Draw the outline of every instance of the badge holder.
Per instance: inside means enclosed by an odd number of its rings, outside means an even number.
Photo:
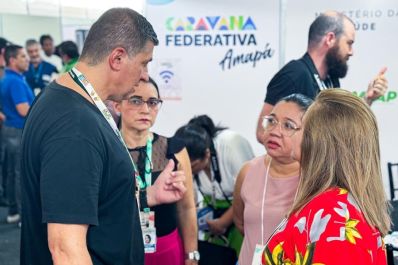
[[[156,234],[155,221],[155,215],[154,211],[150,211],[147,207],[142,213],[141,211],[141,226],[143,238],[144,246],[145,253],[154,253],[156,250],[157,238]]]

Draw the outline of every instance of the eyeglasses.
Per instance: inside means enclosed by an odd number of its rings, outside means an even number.
[[[296,132],[300,130],[301,128],[299,127],[293,122],[289,120],[281,121],[283,122],[278,121],[275,117],[271,116],[264,116],[263,119],[262,125],[265,131],[272,131],[278,125],[280,126],[280,130],[282,135],[289,137],[293,136]]]
[[[152,110],[158,110],[161,106],[163,101],[160,99],[154,98],[150,98],[147,100],[146,101],[144,100],[140,97],[133,96],[126,100],[132,106],[136,108],[140,108],[141,107],[145,104],[147,104],[148,108]]]

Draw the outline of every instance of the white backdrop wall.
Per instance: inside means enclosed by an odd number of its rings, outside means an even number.
[[[59,43],[61,40],[61,28],[60,19],[55,17],[34,16],[22,15],[8,14],[4,14],[0,16],[1,25],[0,23],[1,31],[1,35],[14,43],[24,46],[27,39],[33,38],[38,40],[39,37],[43,34],[50,34],[54,39],[55,43]]]
[[[354,54],[349,61],[349,70],[347,76],[341,82],[342,87],[361,95],[365,92],[370,81],[380,70],[384,66],[388,67],[386,74],[390,86],[387,95],[373,104],[372,108],[377,117],[380,134],[382,169],[386,191],[389,189],[387,166],[387,162],[398,162],[397,118],[398,114],[398,100],[397,96],[398,84],[398,55],[396,51],[398,26],[398,6],[396,0],[371,1],[355,0],[347,1],[341,0],[329,1],[307,0],[304,6],[301,1],[291,1],[287,2],[286,27],[286,61],[302,56],[306,49],[309,26],[319,13],[330,9],[343,12],[353,20],[357,29],[354,46]]]
[[[249,5],[245,5],[239,0],[206,1],[184,0],[177,0],[166,5],[148,5],[146,10],[147,18],[154,26],[161,44],[155,48],[154,61],[151,65],[150,73],[157,81],[161,88],[161,96],[173,100],[166,100],[160,112],[156,126],[153,130],[169,136],[173,135],[177,128],[186,123],[195,115],[208,114],[213,120],[238,132],[247,138],[252,144],[257,153],[264,153],[264,148],[255,141],[255,129],[257,117],[260,110],[265,93],[265,86],[273,73],[277,72],[278,60],[278,13],[279,7],[277,1],[254,1]],[[238,56],[243,55],[243,62],[249,56],[255,56],[256,52],[258,59],[255,63],[251,61],[233,64],[233,60]],[[196,30],[198,24],[207,29]],[[231,35],[227,42],[225,34]],[[232,59],[227,58],[232,54]],[[241,23],[239,28],[239,19]]]

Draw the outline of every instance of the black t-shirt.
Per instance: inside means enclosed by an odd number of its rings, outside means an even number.
[[[307,52],[303,57],[297,60],[293,60],[288,63],[273,77],[268,85],[266,95],[264,102],[274,105],[282,98],[295,93],[300,93],[314,99],[320,91],[320,88],[314,75],[319,75],[311,58]],[[328,88],[337,88],[341,86],[338,79],[328,77],[324,82]]]
[[[177,169],[178,161],[174,156],[184,148],[184,142],[176,138],[167,138],[154,133],[154,136],[152,144],[152,178],[151,185],[153,185],[156,180],[168,163],[169,159],[173,159],[175,162],[175,169]],[[155,213],[155,219],[156,233],[158,237],[167,235],[174,231],[177,227],[177,220],[176,203],[171,203],[167,204],[161,204],[151,208]],[[146,151],[146,146],[129,149],[129,150],[135,162],[136,162],[141,176],[145,175],[145,160],[147,156]],[[145,182],[145,176],[141,179]]]
[[[23,153],[22,164],[22,226],[21,249],[21,265],[43,265],[52,264],[47,237],[47,223],[80,224],[88,224],[87,246],[94,264],[121,265],[144,265],[143,243],[135,194],[135,183],[134,172],[128,153],[98,109],[76,92],[52,82],[39,96],[30,111],[25,125],[22,142]]]

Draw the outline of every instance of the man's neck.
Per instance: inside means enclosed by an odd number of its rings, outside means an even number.
[[[310,51],[309,49],[308,53],[310,56],[314,64],[314,65],[317,70],[321,80],[325,80],[327,77],[328,70],[327,68],[326,61],[325,56],[326,58],[326,54],[318,51],[316,50]]]
[[[19,74],[21,74],[25,71],[22,71],[18,68],[15,66],[7,66],[7,68]]]
[[[38,68],[41,62],[42,61],[37,61],[39,62],[32,62],[32,64],[35,69]]]
[[[96,92],[101,99],[103,101],[107,100],[110,94],[108,90],[109,90],[109,86],[107,82],[106,76],[107,76],[104,72],[101,66],[101,65],[92,66],[88,66],[86,63],[82,62],[79,61],[75,66],[76,69],[84,75],[86,79],[90,82]]]

